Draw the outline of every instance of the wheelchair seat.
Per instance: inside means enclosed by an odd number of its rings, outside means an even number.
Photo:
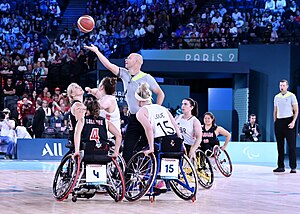
[[[178,158],[184,155],[183,144],[183,139],[173,135],[169,135],[171,136],[159,137],[161,138],[155,138],[154,143],[155,141],[154,149],[155,147],[155,156],[161,158],[165,157],[172,158]]]
[[[181,152],[182,150],[183,139],[182,139],[178,137],[173,135],[163,137],[155,138],[154,141],[159,146],[158,148],[160,152]]]
[[[111,157],[107,155],[101,155],[100,153],[100,155],[96,153],[89,153],[87,154],[85,153],[82,161],[86,164],[106,164],[111,161],[112,161],[112,157]]]

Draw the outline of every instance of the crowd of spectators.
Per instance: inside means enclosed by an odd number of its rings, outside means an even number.
[[[296,42],[300,19],[299,2],[288,0],[228,0],[223,4],[215,5],[211,3],[209,7],[205,8],[196,0],[116,0],[112,1],[96,0],[88,0],[85,13],[91,15],[95,20],[95,29],[88,34],[80,33],[75,23],[71,29],[64,29],[60,35],[59,26],[64,12],[56,0],[12,1],[2,0],[0,4],[0,64],[1,86],[3,104],[2,108],[10,108],[11,116],[17,119],[19,123],[29,128],[35,111],[35,102],[39,97],[43,102],[43,108],[46,113],[45,125],[58,128],[67,124],[64,117],[70,106],[63,91],[70,81],[76,81],[78,77],[87,72],[96,68],[96,58],[94,54],[86,51],[82,46],[93,44],[99,47],[106,57],[122,58],[133,52],[137,52],[141,49],[178,49],[201,48],[235,48],[241,43],[257,43]],[[57,35],[50,39],[49,35]]]
[[[47,88],[47,79],[49,71],[53,66],[67,62],[71,51],[67,52],[66,46],[54,42],[51,44],[48,36],[51,32],[56,31],[61,18],[61,10],[56,0],[22,1],[13,1],[1,0],[0,5],[0,73],[1,105],[1,109],[8,108],[11,113],[11,117],[15,119],[19,124],[25,126],[30,131],[33,116],[35,112],[35,100],[39,97],[43,100],[43,104],[46,100],[51,107],[51,110],[45,119],[45,125],[50,126],[60,126],[53,123],[58,121],[57,116],[57,112],[59,109],[59,117],[63,117],[67,109],[68,103],[63,94],[54,93],[53,96]],[[51,91],[54,91],[54,87]]]
[[[299,8],[295,1],[289,0],[227,0],[225,5],[220,4],[216,6],[212,3],[210,8],[206,8],[202,11],[196,1],[191,0],[147,1],[129,0],[125,6],[115,0],[113,4],[103,4],[103,2],[95,0],[87,2],[87,13],[94,17],[96,23],[96,27],[90,35],[90,39],[105,53],[119,46],[116,56],[121,57],[127,56],[129,52],[133,52],[143,49],[177,49],[200,48],[236,48],[239,44],[256,43],[295,42],[296,33],[299,31],[299,25],[300,19]]]

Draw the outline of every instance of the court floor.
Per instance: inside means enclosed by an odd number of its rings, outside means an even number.
[[[52,181],[58,162],[21,161],[13,160],[0,160],[0,214],[23,213],[48,213],[99,213],[103,212],[108,213],[189,213],[209,213],[209,212],[222,213],[299,213],[300,207],[300,170],[295,174],[290,174],[288,168],[284,174],[274,174],[272,171],[274,167],[269,164],[250,165],[240,164],[234,164],[233,175],[228,178],[223,177],[220,173],[216,172],[214,185],[211,189],[206,190],[199,187],[197,195],[197,199],[194,203],[190,201],[184,201],[178,197],[171,191],[156,197],[154,204],[150,202],[147,197],[135,202],[124,201],[116,203],[108,196],[104,194],[98,194],[94,197],[90,199],[80,199],[75,203],[68,199],[62,202],[57,202],[52,195]]]

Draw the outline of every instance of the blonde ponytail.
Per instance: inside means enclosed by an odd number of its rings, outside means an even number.
[[[136,99],[140,101],[144,101],[151,100],[152,98],[152,93],[150,89],[149,90],[149,86],[148,83],[142,83],[138,88],[135,93],[135,95]]]

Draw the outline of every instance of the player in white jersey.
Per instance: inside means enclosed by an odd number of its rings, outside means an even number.
[[[154,151],[154,139],[157,138],[174,135],[174,138],[178,137],[182,138],[180,132],[173,117],[169,111],[165,107],[155,104],[151,104],[152,94],[151,89],[150,91],[149,86],[146,82],[140,85],[135,94],[135,98],[137,99],[138,103],[141,108],[137,113],[137,119],[142,125],[145,131],[146,135],[149,145],[149,149],[144,152],[146,156]]]
[[[200,121],[197,119],[198,113],[198,105],[196,101],[195,101],[191,98],[184,98],[182,102],[182,107],[181,107],[183,114],[182,114],[175,118],[177,124],[183,137],[185,147],[190,158],[195,158],[195,152],[198,147],[199,147],[202,140],[202,130]]]
[[[121,134],[121,126],[120,113],[119,108],[117,104],[116,98],[114,95],[116,88],[117,78],[111,77],[104,77],[100,83],[98,88],[90,89],[92,88],[86,87],[85,90],[90,94],[91,94],[96,97],[99,101],[101,109],[100,112],[100,116],[106,119],[112,123],[119,131]],[[114,137],[109,131],[108,134],[108,139],[110,139]]]

